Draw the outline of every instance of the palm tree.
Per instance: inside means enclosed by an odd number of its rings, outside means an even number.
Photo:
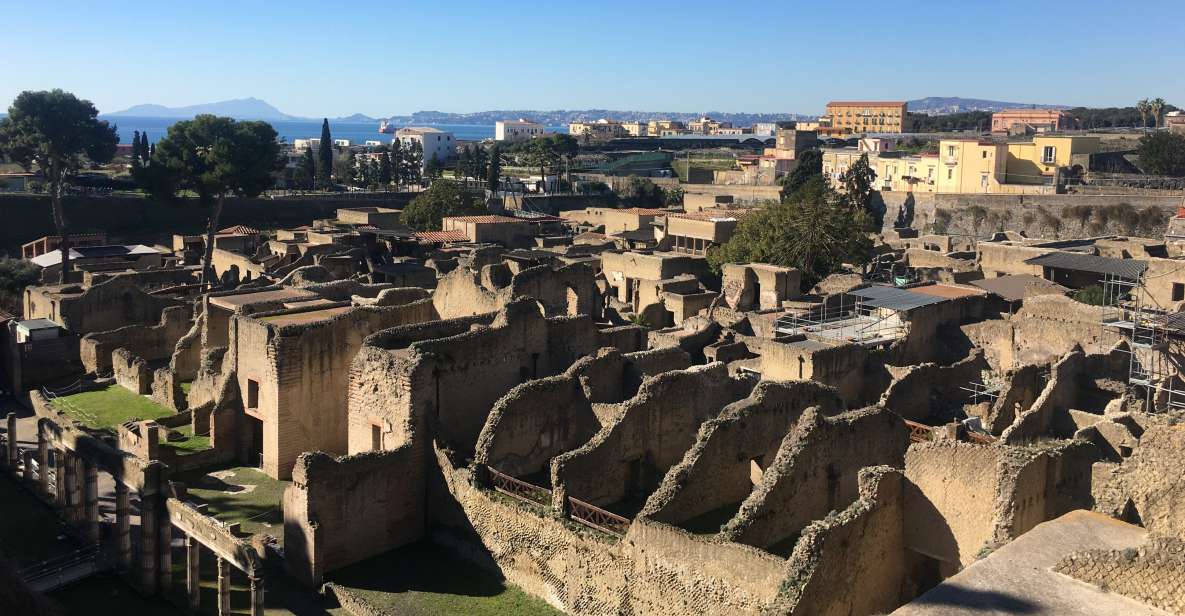
[[[1146,128],[1147,124],[1146,119],[1151,110],[1150,102],[1146,99],[1142,99],[1137,102],[1136,107],[1141,116],[1141,129]]]
[[[1162,117],[1162,113],[1166,104],[1163,98],[1158,97],[1148,102],[1149,108],[1154,120],[1154,127],[1158,129],[1161,125]]]

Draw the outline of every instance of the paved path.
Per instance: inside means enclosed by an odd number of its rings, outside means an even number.
[[[892,612],[892,616],[976,616],[1011,615],[1172,616],[1169,613],[1054,572],[1051,568],[1065,556],[1075,552],[1092,549],[1119,550],[1144,544],[1147,536],[1146,530],[1098,513],[1080,510],[1039,525],[982,560],[976,562],[912,602]]]

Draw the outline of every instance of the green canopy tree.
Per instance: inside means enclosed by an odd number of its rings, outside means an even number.
[[[873,187],[877,176],[875,171],[870,164],[867,153],[863,155],[838,178],[842,192],[840,196],[841,201],[854,210],[861,210],[867,213],[870,224],[878,228],[883,223],[883,212],[877,207],[879,203],[878,194]]]
[[[491,149],[488,162],[486,166],[485,181],[486,179],[486,188],[491,191],[497,191],[500,185],[501,171],[501,153],[499,145],[495,144]]]
[[[795,167],[786,175],[781,178],[781,183],[783,187],[783,195],[789,195],[795,193],[809,180],[822,175],[822,167],[823,159],[821,150],[815,149],[810,149],[801,153]]]
[[[477,215],[486,213],[484,206],[476,193],[460,188],[456,183],[449,181],[435,181],[406,206],[401,215],[401,222],[418,231],[440,230],[442,218],[450,216]]]
[[[1145,173],[1180,177],[1185,175],[1185,135],[1171,133],[1163,131],[1159,131],[1142,137],[1137,152],[1139,156],[1139,166]]]
[[[392,160],[390,152],[383,148],[380,152],[378,172],[378,183],[385,189],[389,186],[393,179],[392,166]]]
[[[1151,114],[1154,122],[1154,127],[1159,128],[1162,124],[1163,116],[1166,103],[1163,98],[1158,97],[1148,102],[1148,110]]]
[[[424,166],[424,175],[430,179],[437,179],[441,177],[443,169],[442,163],[434,152],[431,157]]]
[[[333,172],[334,156],[333,143],[329,125],[327,118],[323,118],[318,154],[317,183],[319,188],[326,189],[332,184],[331,177]]]
[[[808,288],[826,276],[839,271],[843,263],[866,264],[871,257],[873,244],[865,230],[869,224],[867,213],[846,202],[819,176],[809,180],[797,191],[779,203],[768,205],[742,219],[732,237],[726,244],[708,251],[708,262],[718,272],[723,264],[757,262],[799,268],[803,273],[803,285]]]
[[[69,177],[77,171],[85,161],[104,163],[112,160],[119,140],[116,127],[97,119],[97,110],[91,102],[59,89],[49,91],[26,91],[19,94],[8,110],[8,115],[0,121],[0,153],[28,171],[36,166],[44,176],[49,194],[55,230],[60,239],[61,282],[67,282],[70,270],[68,222],[62,203],[62,191]]]
[[[1136,107],[1141,119],[1141,128],[1147,128],[1147,118],[1152,109],[1148,99],[1142,99],[1137,102]]]
[[[150,168],[169,177],[174,188],[191,190],[198,195],[199,202],[212,207],[207,226],[205,246],[201,267],[203,284],[214,280],[211,264],[215,236],[227,194],[254,198],[273,184],[272,173],[282,166],[276,131],[264,121],[240,121],[212,115],[198,115],[194,119],[177,122],[170,127],[166,136],[158,142]]]
[[[310,190],[313,189],[316,179],[316,160],[314,156],[312,147],[305,149],[302,155],[299,166],[296,170],[295,182],[301,188]]]

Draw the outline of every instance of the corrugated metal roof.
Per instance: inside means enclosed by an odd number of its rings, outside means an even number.
[[[1176,313],[1171,313],[1154,317],[1151,321],[1162,328],[1179,333],[1185,332],[1185,312],[1180,312]]]
[[[924,306],[948,301],[948,298],[938,297],[914,292],[894,287],[877,285],[846,292],[850,295],[863,298],[863,305],[894,310],[905,311]]]
[[[1147,263],[1141,260],[1116,258],[1066,252],[1052,252],[1052,253],[1028,259],[1024,263],[1050,268],[1081,271],[1102,274],[1109,274],[1134,280],[1139,278],[1147,268]]]

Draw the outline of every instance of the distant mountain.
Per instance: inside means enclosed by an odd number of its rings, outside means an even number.
[[[984,111],[993,112],[1005,109],[1022,108],[1051,109],[1066,109],[1072,107],[1068,105],[1057,105],[1007,102],[982,99],[976,99],[956,97],[928,97],[920,99],[908,101],[908,108],[909,112],[931,115],[943,115],[974,111]]]
[[[746,113],[711,111],[703,112],[639,111],[627,110],[588,109],[584,110],[500,110],[460,113],[433,111],[419,111],[407,116],[393,116],[387,119],[396,125],[435,124],[491,125],[497,121],[523,118],[551,126],[562,126],[573,122],[592,121],[603,118],[620,121],[646,121],[660,119],[667,119],[687,122],[706,115],[719,121],[731,122],[737,126],[748,126],[756,122],[772,122],[802,119],[810,116],[793,113]]]
[[[264,101],[254,97],[179,107],[167,107],[162,105],[150,104],[137,105],[124,110],[102,115],[114,117],[126,116],[172,118],[189,118],[201,114],[212,114],[250,120],[297,120],[304,119],[286,114]]]
[[[360,113],[356,113],[349,116],[334,118],[330,121],[364,123],[371,123],[378,122],[378,119]]]

